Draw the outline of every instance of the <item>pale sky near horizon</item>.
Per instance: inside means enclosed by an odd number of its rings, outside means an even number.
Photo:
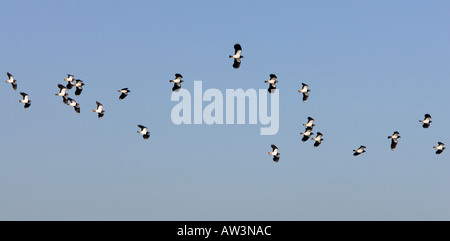
[[[436,156],[432,147],[440,141],[450,146],[450,113],[448,109],[450,84],[450,2],[446,1],[260,1],[256,2],[228,1],[139,1],[3,1],[0,22],[2,29],[0,65],[0,129],[0,220],[450,220],[450,149]],[[184,75],[182,88],[192,91],[194,80],[202,80],[203,89],[267,89],[266,81],[271,73],[278,75],[280,99],[280,128],[276,135],[260,136],[260,125],[174,125],[171,120],[171,110],[177,103],[170,100],[175,72]],[[77,114],[54,95],[68,72],[86,83],[80,97],[68,94],[80,103],[81,114]],[[312,141],[302,142],[300,133],[309,115],[316,120],[314,130],[324,134],[322,146],[314,149]],[[242,45],[244,58],[239,69],[234,69],[228,56],[234,52],[233,45],[238,42]],[[309,84],[311,90],[308,102],[302,103],[298,90],[303,82]],[[397,149],[391,152],[387,136],[398,130],[401,136]],[[277,145],[281,154],[280,161],[275,164],[269,154],[271,144]],[[28,110],[19,102],[21,91],[28,93],[33,103]],[[102,102],[106,112],[101,121],[93,111],[96,101]],[[151,133],[150,140],[142,140],[137,124],[148,126]],[[6,82],[6,72],[12,73],[17,80],[18,90],[14,91]],[[432,114],[432,122],[430,129],[422,129],[420,122],[426,113]],[[117,89],[127,87],[132,91],[125,100],[119,101]],[[367,152],[355,158],[351,153],[363,144]]]

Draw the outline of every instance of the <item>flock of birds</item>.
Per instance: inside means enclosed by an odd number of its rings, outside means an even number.
[[[80,105],[73,99],[68,96],[68,91],[75,87],[75,95],[80,96],[82,92],[84,84],[83,81],[79,79],[75,79],[73,74],[67,74],[67,78],[64,78],[64,81],[68,83],[64,86],[63,84],[58,84],[59,92],[54,95],[62,97],[63,103],[69,106],[73,107],[76,113],[81,113]],[[31,105],[31,101],[28,94],[24,92],[20,92],[23,98],[20,102],[24,104],[24,108],[29,108]],[[104,115],[103,105],[98,101],[96,101],[97,108],[92,111],[98,114],[98,118],[101,119]],[[142,125],[137,125],[141,130],[136,132],[142,134],[144,139],[149,139],[150,135],[148,128]],[[17,90],[17,81],[11,73],[7,72],[8,80],[5,82],[11,84],[14,90]],[[130,91],[128,88],[123,88],[117,91],[121,93],[118,99],[122,100],[126,97]]]
[[[82,80],[73,78],[75,76],[71,74],[67,74],[67,78],[63,80],[68,83],[66,85],[58,84],[59,92],[54,94],[63,98],[63,103],[74,108],[76,113],[80,113],[80,105],[73,99],[69,97],[67,91],[75,87],[75,95],[77,96],[81,95],[84,84]],[[229,58],[233,58],[233,68],[238,69],[241,64],[241,60],[244,56],[241,55],[242,51],[242,46],[238,43],[234,45],[235,52],[234,55],[229,55]],[[314,120],[311,116],[307,118],[307,123],[302,125],[306,127],[304,132],[300,133],[303,136],[301,141],[306,142],[313,134]],[[268,91],[270,93],[274,93],[278,82],[276,74],[270,74],[269,77],[269,79],[264,82],[269,84]],[[172,91],[176,92],[180,90],[183,76],[177,72],[174,79],[169,81],[175,85],[172,87]],[[392,152],[396,148],[400,137],[399,132],[395,131],[388,139],[391,139],[391,145],[390,145]],[[297,91],[303,95],[303,102],[305,103],[308,99],[310,90],[308,85],[302,82],[302,88]],[[20,92],[22,99],[18,101],[24,104],[24,108],[29,108],[31,105],[31,101],[28,94],[24,92]],[[273,161],[278,162],[280,157],[279,148],[272,144],[272,152],[267,153],[273,156]],[[149,139],[150,135],[148,128],[142,125],[137,125],[141,130],[136,132],[142,135],[144,139]],[[317,132],[316,137],[310,138],[314,141],[314,147],[319,147],[323,140],[323,135],[321,132]],[[429,128],[432,122],[430,114],[425,114],[424,120],[420,120],[423,128]],[[104,115],[103,105],[96,100],[97,108],[92,111],[98,114],[98,118],[101,119]],[[5,82],[11,84],[14,90],[17,90],[17,86],[16,79],[8,71],[7,75],[9,79]],[[130,92],[129,88],[123,88],[117,91],[120,92],[119,100],[125,99]],[[445,150],[444,143],[438,142],[438,146],[432,146],[436,150],[435,154],[440,154]],[[357,149],[353,151],[353,155],[357,156],[365,152],[366,147],[362,145]]]
[[[302,141],[305,142],[315,133],[312,132],[314,125],[315,127],[314,120],[311,116],[307,118],[307,123],[302,125],[306,127],[304,132],[299,134],[303,135]],[[395,131],[391,136],[388,136],[388,139],[391,139],[391,143],[390,147],[393,152],[396,148],[398,143],[398,139],[401,138],[399,131]],[[280,154],[277,147],[272,144],[271,146],[273,150],[268,154],[273,155],[273,161],[278,162],[279,160]],[[423,123],[422,126],[424,128],[429,128],[431,123],[431,114],[425,114],[424,120],[419,120],[419,122]],[[323,135],[321,132],[317,132],[315,138],[311,139],[315,141],[314,147],[318,147],[323,140]],[[441,154],[445,150],[444,143],[438,142],[437,146],[432,147],[436,149],[436,154]],[[362,145],[357,149],[353,151],[353,156],[357,156],[365,152],[366,146]],[[271,87],[269,87],[269,93],[270,91]],[[305,84],[302,85],[305,86]],[[301,90],[298,91],[301,92]]]

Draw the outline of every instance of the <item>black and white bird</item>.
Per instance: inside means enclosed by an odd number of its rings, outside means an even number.
[[[391,139],[391,149],[392,151],[395,150],[395,149],[397,145],[398,141],[397,139],[402,137],[400,135],[399,137],[399,133],[400,132],[396,131],[390,136],[388,136],[388,139]]]
[[[365,149],[366,147],[362,145],[356,150],[352,150],[354,151],[353,155],[356,156],[357,156],[365,152],[366,152]]]
[[[302,89],[300,90],[298,90],[298,92],[303,94],[303,102],[306,102],[309,96],[309,93],[307,93],[311,90],[309,88],[308,90],[308,85],[304,83],[302,83]]]
[[[441,154],[446,148],[444,146],[445,144],[441,142],[438,142],[438,146],[434,146],[432,147],[436,149],[436,154]]]
[[[98,113],[98,118],[101,119],[104,115],[103,105],[100,102],[96,101],[97,107],[97,109],[91,111]]]
[[[63,85],[62,84],[58,84],[58,89],[59,87],[60,91],[54,95],[61,96],[67,96],[67,91],[66,93],[67,88]]]
[[[303,136],[302,141],[305,142],[310,138],[310,136],[314,134],[313,132],[312,134],[312,127],[306,127],[305,132],[301,133]]]
[[[233,58],[234,60],[233,66],[236,70],[237,69],[240,67],[241,62],[241,58],[243,58],[245,57],[241,55],[242,49],[240,44],[238,43],[237,43],[234,45],[235,53],[234,55],[229,55],[229,58]]]
[[[69,97],[67,97],[68,103],[66,104],[75,108],[73,109],[77,112],[75,113],[80,113],[80,108],[79,103],[76,102],[76,101]]]
[[[278,83],[277,76],[274,74],[270,74],[270,79],[265,81],[265,83],[269,83],[269,85],[268,92],[270,93],[274,93],[276,88],[276,83]]]
[[[127,89],[129,88],[123,88],[120,90],[117,91],[121,93],[121,95],[119,97],[120,100],[124,99],[126,96],[127,98],[127,96],[130,91],[130,90]]]
[[[76,87],[75,94],[77,96],[79,96],[82,92],[84,84],[82,80],[78,79],[77,79],[73,85],[74,86]]]
[[[67,89],[64,85],[60,84],[58,84],[58,88],[61,90],[59,92],[55,94],[55,95],[63,97],[63,101],[66,105],[68,100],[67,95],[68,95],[66,91]]]
[[[68,83],[66,86],[67,89],[71,89],[74,84],[74,82],[72,82],[76,79],[74,79],[74,75],[70,74],[67,74],[67,78],[64,78],[64,81],[67,81]]]
[[[148,128],[142,125],[138,125],[139,129],[140,127],[141,129],[140,131],[136,131],[141,134],[142,134],[144,139],[148,139],[150,136],[150,132],[149,134]]]
[[[308,119],[308,122],[305,124],[302,125],[304,126],[313,128],[315,125],[314,123],[313,125],[314,119],[311,117],[306,118]]]
[[[169,81],[173,83],[174,83],[174,88],[173,86],[172,91],[178,92],[181,87],[181,83],[184,81],[182,80],[183,76],[181,74],[177,73],[175,75],[175,79]]]
[[[11,83],[14,90],[17,90],[17,85],[16,81],[13,76],[13,75],[8,72],[7,71],[8,80],[4,81],[7,83]]]
[[[274,162],[278,162],[279,160],[280,153],[278,152],[278,148],[274,145],[272,144],[271,146],[273,150],[274,151],[270,152],[267,153],[273,156],[273,160]]]
[[[29,95],[23,92],[20,92],[21,96],[22,94],[23,99],[18,101],[21,103],[24,103],[24,108],[29,108],[31,104],[31,100],[29,99]]]
[[[323,140],[323,134],[320,132],[315,133],[318,135],[314,138],[311,139],[315,141],[314,146],[314,147],[318,147],[321,143]]]
[[[71,82],[75,80],[74,77],[75,76],[71,74],[67,74],[67,78],[64,78],[64,81],[66,81],[70,83]]]
[[[425,116],[424,120],[422,120],[418,121],[423,123],[422,127],[424,128],[428,128],[430,125],[432,123],[430,114],[425,114]]]

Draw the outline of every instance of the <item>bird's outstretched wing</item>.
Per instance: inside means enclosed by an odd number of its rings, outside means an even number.
[[[233,68],[238,69],[239,68],[241,63],[239,59],[234,59],[233,66]]]
[[[119,96],[120,101],[121,100],[123,99],[128,96],[126,95],[128,94],[123,93]]]
[[[237,42],[234,46],[235,52],[236,55],[238,52],[238,51],[242,51],[241,45],[238,43]]]
[[[179,83],[174,83],[174,85],[172,89],[172,91],[176,92],[179,91],[180,87],[181,89],[181,84]]]
[[[77,88],[75,92],[75,95],[78,96],[80,95],[83,89],[81,88]]]
[[[392,139],[391,142],[391,150],[395,150],[396,146],[397,148],[397,144],[398,142],[394,139]]]

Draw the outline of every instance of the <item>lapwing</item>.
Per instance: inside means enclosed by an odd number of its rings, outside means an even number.
[[[304,83],[302,83],[302,89],[300,90],[298,90],[298,92],[303,94],[303,102],[306,102],[309,96],[309,93],[307,93],[311,90],[309,88],[308,90],[308,85]]]
[[[148,139],[150,136],[150,132],[149,134],[148,128],[142,125],[138,125],[139,128],[141,128],[141,130],[136,132],[142,134],[144,139]]]
[[[76,87],[75,94],[77,96],[79,96],[82,92],[84,84],[82,80],[78,79],[75,82],[74,86]]]
[[[270,74],[270,80],[266,80],[265,83],[269,83],[269,85],[268,92],[270,93],[274,93],[276,88],[276,83],[278,83],[277,76],[274,74]]]
[[[311,139],[315,141],[314,146],[314,147],[318,147],[321,143],[323,140],[323,134],[320,132],[315,133],[318,135],[314,138]]]
[[[302,141],[305,142],[310,138],[310,136],[314,134],[313,132],[312,134],[312,127],[306,127],[305,132],[301,133],[303,136]]]
[[[354,151],[353,155],[356,156],[357,156],[365,152],[366,152],[365,149],[366,147],[362,145],[356,150],[352,150]]]
[[[74,84],[73,81],[75,80],[74,75],[70,74],[67,74],[67,78],[64,78],[64,81],[67,81],[68,83],[66,86],[67,89],[71,89]]]
[[[21,96],[22,94],[23,99],[18,101],[21,103],[24,103],[24,108],[29,108],[31,104],[31,100],[29,99],[29,95],[23,92],[20,92]]]
[[[75,113],[80,113],[80,108],[79,103],[76,102],[76,101],[69,97],[67,97],[68,103],[67,105],[74,107],[74,110],[77,112]]]
[[[104,115],[103,105],[100,102],[96,101],[97,107],[97,109],[91,111],[98,113],[98,118],[101,119]]]
[[[446,148],[444,146],[445,144],[441,142],[438,142],[438,146],[434,146],[432,147],[436,149],[436,154],[441,154]]]
[[[278,152],[278,148],[274,145],[272,144],[271,146],[273,150],[274,151],[270,152],[267,153],[273,156],[273,160],[274,162],[278,162],[279,160],[280,153]]]
[[[117,91],[121,93],[121,95],[119,97],[120,100],[124,99],[126,96],[127,98],[127,96],[130,91],[130,90],[127,89],[129,88],[123,88],[120,90]]]
[[[391,149],[392,151],[395,150],[396,147],[398,142],[398,138],[402,138],[399,136],[399,132],[397,131],[396,131],[390,136],[388,136],[388,139],[391,139]]]
[[[58,89],[59,87],[60,91],[54,95],[61,96],[63,98],[63,102],[66,104],[69,102],[67,102],[68,100],[67,95],[68,95],[66,91],[67,89],[64,85],[60,84],[58,84]]]
[[[308,122],[305,124],[302,125],[304,126],[313,128],[315,125],[314,123],[313,125],[314,119],[311,117],[306,118],[308,119]]]
[[[241,58],[243,58],[245,57],[241,55],[242,49],[240,44],[238,43],[237,43],[234,45],[235,53],[234,55],[229,55],[229,58],[233,58],[234,60],[233,66],[236,70],[237,69],[240,67],[241,62]]]
[[[181,83],[184,81],[182,80],[183,76],[181,74],[177,73],[175,75],[175,79],[169,81],[175,84],[174,85],[172,89],[172,91],[177,92],[181,87]]]
[[[430,114],[425,114],[425,116],[424,120],[422,120],[418,121],[423,123],[422,127],[424,128],[428,128],[430,125],[432,123]]]
[[[11,83],[14,90],[17,90],[17,85],[16,81],[13,76],[13,75],[8,72],[7,71],[8,80],[4,81],[7,83]]]

